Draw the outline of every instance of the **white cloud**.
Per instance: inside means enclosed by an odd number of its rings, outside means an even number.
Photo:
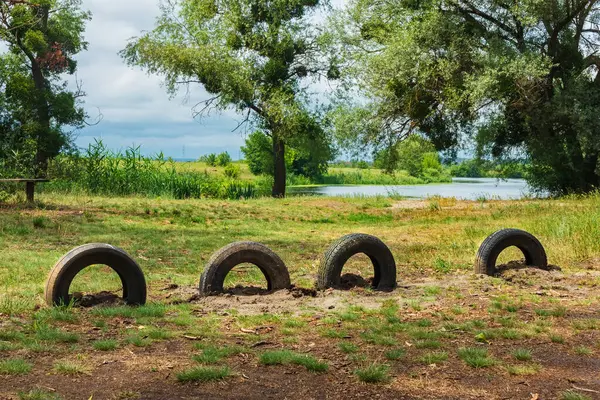
[[[235,159],[244,140],[239,132],[231,132],[242,118],[230,110],[210,117],[200,122],[193,120],[191,108],[196,103],[210,96],[200,87],[195,87],[186,104],[184,92],[170,100],[158,76],[149,76],[142,70],[128,67],[117,53],[126,46],[129,39],[153,28],[159,12],[158,0],[83,0],[82,8],[91,11],[92,19],[86,26],[85,39],[89,43],[88,50],[77,55],[78,64],[77,79],[81,81],[86,94],[85,105],[92,121],[100,109],[104,119],[98,125],[86,128],[79,132],[76,144],[84,148],[96,137],[102,137],[106,145],[114,149],[122,148],[134,143],[141,145],[145,154],[152,154],[162,150],[168,156],[181,157],[185,145],[187,157],[195,158],[207,152],[228,150]],[[326,90],[326,85],[322,82],[315,85],[313,89],[319,91]],[[334,6],[338,7],[347,0],[333,0]],[[74,86],[75,77],[70,80]]]

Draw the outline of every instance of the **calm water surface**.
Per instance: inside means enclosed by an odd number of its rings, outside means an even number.
[[[519,199],[531,193],[530,189],[524,180],[517,179],[501,180],[490,178],[453,178],[453,183],[422,185],[359,185],[355,186],[347,185],[337,185],[313,187],[289,187],[288,194],[335,196],[381,196],[397,195],[411,198],[420,199],[438,195],[444,197],[453,197],[466,200],[476,200],[481,198],[506,200],[513,199]]]

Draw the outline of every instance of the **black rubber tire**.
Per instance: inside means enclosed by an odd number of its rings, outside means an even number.
[[[354,233],[342,237],[332,244],[325,253],[320,265],[317,284],[317,289],[338,288],[341,284],[341,273],[344,266],[348,259],[356,254],[363,253],[367,255],[373,264],[374,270],[373,288],[382,291],[392,291],[396,286],[396,265],[393,255],[388,247],[381,240],[374,236],[360,233]]]
[[[273,291],[290,288],[291,284],[288,270],[282,259],[274,252],[266,246],[255,242],[243,241],[229,244],[214,253],[205,267],[200,279],[199,290],[201,295],[208,295],[222,293],[225,278],[230,271],[236,266],[243,263],[249,263],[253,264],[259,268],[267,280],[269,291]]]
[[[99,264],[106,265],[113,269],[120,277],[123,288],[123,298],[126,303],[132,305],[145,305],[147,293],[145,278],[143,272],[139,266],[124,250],[108,244],[96,243],[91,243],[74,248],[61,258],[55,265],[49,275],[45,289],[45,300],[48,305],[64,305],[70,303],[69,289],[74,278],[80,271],[89,266]]]
[[[503,229],[493,233],[484,240],[479,249],[476,258],[474,268],[475,273],[493,276],[497,274],[496,262],[499,255],[502,251],[509,247],[514,246],[520,249],[525,257],[526,265],[546,269],[547,267],[547,256],[544,248],[537,238],[531,234],[525,231],[517,229]]]

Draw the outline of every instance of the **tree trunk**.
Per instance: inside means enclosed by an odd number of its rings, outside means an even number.
[[[281,198],[285,197],[286,181],[285,151],[285,145],[283,141],[273,132],[273,145],[274,167],[274,182],[272,192],[272,196],[276,198]]]
[[[45,177],[47,170],[49,154],[50,124],[49,106],[46,98],[47,92],[46,82],[38,62],[32,62],[32,75],[35,86],[35,98],[38,124],[37,128],[36,137],[37,147],[35,161],[36,164],[34,169],[36,178]]]

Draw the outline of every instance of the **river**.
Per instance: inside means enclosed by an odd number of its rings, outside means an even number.
[[[288,194],[297,195],[343,196],[347,197],[358,196],[387,196],[391,195],[417,199],[422,199],[434,196],[451,197],[464,200],[493,199],[507,200],[512,199],[519,199],[531,193],[530,189],[524,180],[517,179],[499,180],[492,178],[454,178],[452,183],[420,185],[339,185],[304,187],[288,187]]]

